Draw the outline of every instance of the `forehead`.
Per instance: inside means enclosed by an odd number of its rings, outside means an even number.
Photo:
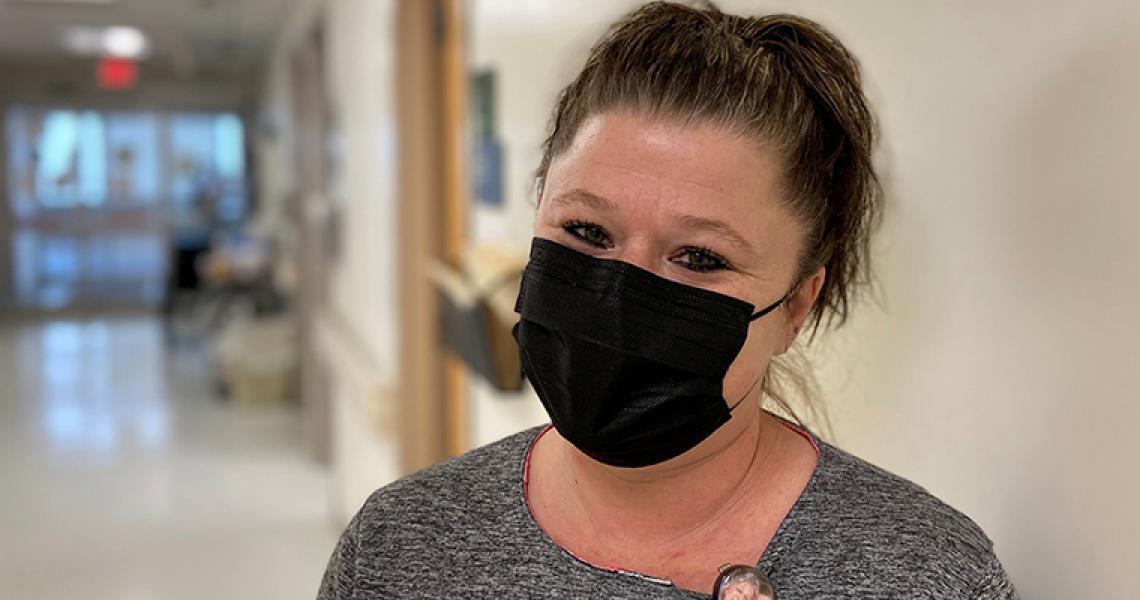
[[[711,124],[687,124],[665,118],[653,118],[629,112],[610,112],[591,117],[583,124],[570,148],[551,162],[544,191],[544,200],[568,189],[581,188],[613,200],[631,210],[680,213],[727,220],[747,228],[768,225],[783,212],[777,201],[778,171],[774,153],[765,150],[755,141]]]

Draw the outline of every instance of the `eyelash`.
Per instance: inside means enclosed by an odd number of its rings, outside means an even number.
[[[688,253],[698,256],[713,263],[705,265],[697,265],[680,263],[682,267],[697,272],[706,272],[731,269],[731,264],[717,253],[705,247],[697,246],[684,246],[676,256]],[[571,220],[563,223],[562,229],[575,238],[591,246],[599,248],[609,248],[613,245],[607,242],[600,243],[587,239],[579,230],[590,229],[608,238],[608,234],[605,229],[591,222],[579,220]]]

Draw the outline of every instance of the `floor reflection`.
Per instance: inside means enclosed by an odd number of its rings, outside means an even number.
[[[112,325],[104,321],[59,321],[20,329],[15,340],[20,358],[17,369],[26,386],[25,395],[32,413],[40,416],[44,435],[42,439],[55,452],[66,457],[83,456],[89,458],[120,451],[123,444],[153,450],[168,444],[170,411],[162,341],[157,329],[151,322],[126,320]]]
[[[5,598],[312,598],[336,533],[328,518],[326,475],[303,449],[298,410],[288,406],[234,407],[212,396],[205,353],[190,349],[167,353],[159,324],[148,317],[87,320],[67,320],[4,326],[0,331],[0,498],[0,578]]]

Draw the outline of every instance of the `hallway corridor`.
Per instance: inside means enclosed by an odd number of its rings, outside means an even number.
[[[337,532],[328,516],[326,475],[303,447],[298,409],[278,405],[234,406],[213,395],[203,352],[188,350],[166,351],[160,323],[148,317],[119,317],[110,319],[50,321],[0,325],[0,598],[19,600],[167,600],[213,598],[312,599]]]

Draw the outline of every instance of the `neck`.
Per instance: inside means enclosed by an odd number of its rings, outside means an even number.
[[[595,528],[597,533],[662,545],[684,542],[713,529],[727,515],[733,514],[740,504],[752,496],[762,480],[780,437],[773,419],[756,406],[740,414],[695,448],[678,458],[650,467],[631,469],[610,467],[587,457],[552,430],[558,445],[557,457],[572,476],[573,486],[570,501],[582,520]]]

